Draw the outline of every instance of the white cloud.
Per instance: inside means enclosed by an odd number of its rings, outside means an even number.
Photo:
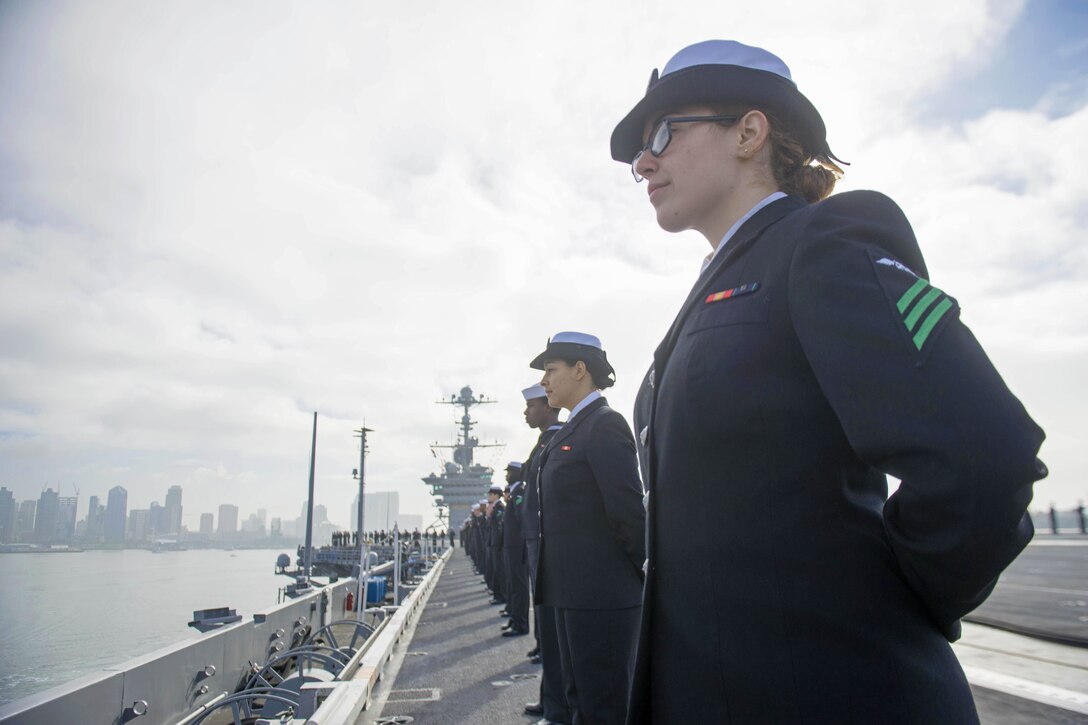
[[[496,464],[527,451],[533,435],[521,422],[520,389],[536,379],[525,363],[559,329],[590,329],[603,337],[621,380],[609,399],[623,412],[707,249],[701,237],[661,233],[643,193],[606,151],[611,127],[640,95],[650,71],[688,41],[733,35],[781,52],[801,87],[824,112],[834,150],[854,162],[843,188],[878,187],[898,200],[914,222],[937,282],[953,294],[1010,383],[1050,432],[1051,492],[1067,506],[1084,494],[1085,469],[1074,452],[1085,388],[1075,374],[1086,358],[1084,218],[1088,193],[1071,146],[1085,135],[1085,109],[1058,119],[1047,110],[996,110],[962,126],[919,115],[920,99],[989,59],[1022,10],[1022,3],[932,3],[895,12],[860,1],[823,6],[736,8],[709,2],[671,11],[622,3],[482,7],[459,5],[293,7],[281,4],[148,6],[113,3],[20,8],[0,28],[0,158],[4,159],[0,227],[0,431],[0,479],[26,498],[45,480],[72,478],[88,496],[123,481],[134,507],[161,497],[172,482],[184,485],[187,517],[228,501],[294,518],[306,490],[311,410],[319,410],[318,495],[345,524],[359,455],[350,431],[365,420],[374,429],[367,475],[372,488],[399,488],[403,505],[421,511],[429,501],[419,478],[438,467],[425,444],[451,441],[455,410],[432,404],[468,383],[502,402],[479,409],[479,436],[508,444],[481,454]]]

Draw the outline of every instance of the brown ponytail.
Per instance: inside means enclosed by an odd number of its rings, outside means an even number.
[[[843,174],[843,170],[830,159],[823,155],[814,156],[806,152],[794,133],[773,114],[763,111],[770,122],[770,131],[769,138],[772,154],[771,169],[776,183],[780,190],[788,194],[799,194],[810,203],[815,203],[827,197],[833,190],[836,182]]]
[[[822,200],[831,194],[837,181],[844,173],[841,167],[825,155],[816,155],[806,152],[798,137],[778,115],[765,109],[732,105],[712,106],[716,114],[727,116],[743,117],[749,110],[758,110],[767,117],[770,127],[768,139],[771,150],[771,173],[778,189],[788,194],[800,194],[808,203],[814,203]]]

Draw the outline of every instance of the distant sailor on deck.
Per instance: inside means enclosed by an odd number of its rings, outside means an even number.
[[[659,225],[667,231],[697,230],[712,246],[700,275],[657,351],[637,409],[648,434],[648,569],[630,723],[977,723],[971,691],[948,642],[960,636],[959,619],[985,600],[1000,574],[1033,536],[1026,510],[1034,482],[1047,474],[1036,455],[1044,435],[1006,386],[960,317],[957,301],[933,285],[910,224],[892,200],[872,191],[855,191],[829,196],[841,171],[828,147],[824,122],[813,104],[799,91],[783,61],[764,49],[715,39],[684,48],[652,76],[645,94],[613,131],[610,150],[646,187]],[[890,498],[885,473],[902,480]]]
[[[522,533],[525,483],[521,480],[523,465],[520,461],[511,461],[506,468],[506,477],[508,484],[506,511],[503,532],[503,552],[506,569],[507,597],[507,605],[506,610],[510,618],[509,627],[503,634],[504,638],[525,635],[530,632],[528,619],[529,605],[529,587],[526,565],[526,545]]]
[[[505,506],[502,501],[503,487],[498,484],[492,484],[487,495],[487,554],[487,567],[488,585],[492,593],[491,605],[506,604],[505,570],[504,572],[502,549],[503,545],[503,527],[505,515]]]
[[[477,573],[484,576],[487,583],[486,562],[486,513],[487,499],[481,499],[473,509],[471,513],[472,518],[470,527],[471,539],[470,551]]]
[[[541,558],[537,578],[538,600],[554,608],[565,694],[573,725],[584,723],[623,724],[626,714],[640,608],[644,554],[645,515],[633,436],[624,417],[609,407],[599,391],[614,384],[615,374],[598,337],[578,332],[560,332],[529,365],[544,372],[542,380],[550,406],[570,410],[569,418],[540,455]]]

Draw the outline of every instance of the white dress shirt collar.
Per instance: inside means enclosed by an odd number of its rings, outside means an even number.
[[[583,409],[596,400],[602,397],[600,390],[594,390],[583,399],[579,403],[575,405],[567,419],[566,423],[568,423]]]
[[[716,256],[724,249],[731,238],[742,225],[764,207],[777,200],[787,196],[784,192],[776,191],[763,199],[756,204],[744,215],[733,224],[723,237],[715,249],[704,258],[700,271],[700,275],[708,267]]]

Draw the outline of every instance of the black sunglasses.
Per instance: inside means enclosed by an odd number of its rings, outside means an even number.
[[[644,178],[636,170],[637,164],[647,150],[655,157],[659,157],[664,153],[672,139],[671,124],[678,123],[711,122],[735,123],[741,116],[715,115],[708,116],[677,116],[663,118],[652,131],[646,144],[634,157],[631,163],[631,172],[636,182],[641,182]]]

